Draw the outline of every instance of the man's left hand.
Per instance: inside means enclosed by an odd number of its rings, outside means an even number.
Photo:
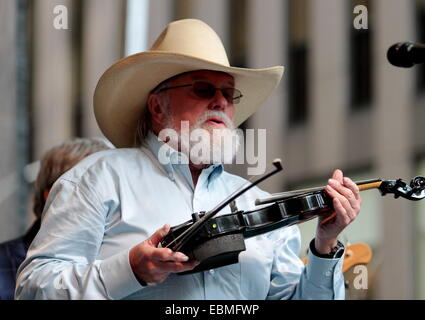
[[[343,176],[343,171],[339,170],[335,170],[325,189],[329,196],[333,199],[334,213],[335,217],[323,223],[327,217],[320,217],[317,228],[315,240],[315,247],[317,252],[321,254],[328,254],[337,244],[337,237],[357,216],[360,210],[361,200],[359,189],[357,185],[349,178]]]

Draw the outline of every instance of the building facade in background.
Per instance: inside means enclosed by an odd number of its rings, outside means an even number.
[[[419,174],[425,175],[425,140],[423,136],[425,120],[425,65],[403,70],[392,66],[386,61],[386,51],[393,43],[410,40],[425,43],[425,0],[355,0],[351,1],[329,0],[214,0],[147,0],[139,15],[131,15],[132,25],[128,10],[131,0],[39,0],[0,0],[0,92],[1,96],[0,121],[0,242],[22,234],[28,225],[31,186],[25,173],[26,165],[37,160],[39,155],[56,143],[77,136],[101,136],[92,112],[92,97],[97,81],[106,68],[125,55],[133,35],[142,34],[148,46],[171,20],[197,17],[212,26],[222,39],[234,66],[254,68],[284,64],[286,69],[280,86],[259,112],[243,124],[242,128],[267,129],[267,159],[282,158],[285,170],[279,177],[270,179],[261,186],[269,192],[278,192],[306,186],[324,185],[334,169],[339,168],[354,179],[382,178],[408,180]],[[377,299],[425,299],[425,277],[421,271],[425,269],[425,205],[381,196],[374,190],[362,193],[364,204],[361,214],[343,236],[347,242],[365,242],[373,248],[374,259],[368,267],[369,289],[363,292],[354,292],[353,297]],[[56,29],[53,24],[56,5],[66,6],[68,16],[68,29]],[[367,7],[367,29],[357,29],[354,24],[356,6]],[[306,243],[314,234],[315,222],[299,225],[304,239],[301,256],[305,254]],[[246,175],[245,167],[237,166],[228,169],[241,175]],[[26,18],[27,27],[22,26],[22,17]],[[146,28],[143,32],[131,28]]]

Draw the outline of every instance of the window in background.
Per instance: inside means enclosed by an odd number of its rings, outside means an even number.
[[[72,43],[74,70],[72,74],[72,88],[74,99],[74,103],[72,112],[73,120],[72,118],[73,124],[74,136],[79,137],[84,135],[83,129],[84,117],[83,103],[82,100],[83,94],[82,90],[83,64],[82,66],[83,54],[83,5],[82,0],[73,1],[72,11],[70,15],[72,22],[71,39]]]
[[[178,20],[183,19],[194,18],[193,15],[193,4],[194,6],[193,0],[176,0],[172,2],[172,3],[174,15],[174,19],[172,20]]]
[[[417,36],[416,42],[425,43],[425,0],[416,0],[416,32]],[[417,65],[417,78],[416,85],[418,93],[425,93],[425,64]]]
[[[417,260],[415,264],[416,268],[416,273],[415,278],[417,279],[416,284],[417,282],[416,290],[417,292],[416,299],[425,299],[425,272],[424,274],[425,266],[425,199],[414,203],[416,214],[416,246]],[[425,176],[425,158],[419,164],[417,172],[417,175]]]
[[[127,3],[126,19],[125,40],[125,56],[127,56],[140,52],[144,51],[148,49],[148,42],[149,12],[149,0],[128,0]]]
[[[308,115],[309,92],[308,83],[308,22],[309,20],[306,0],[290,0],[288,4],[288,23],[289,37],[288,35],[289,60],[287,70],[289,77],[288,83],[289,87],[289,125],[296,125],[305,123]]]
[[[230,41],[229,54],[229,59],[232,66],[244,68],[247,67],[247,60],[246,56],[247,48],[247,32],[246,28],[247,10],[247,0],[233,0],[229,2],[229,27],[230,25],[229,34]]]
[[[31,101],[33,92],[31,87],[32,75],[32,67],[31,55],[33,48],[33,43],[34,36],[32,27],[34,19],[34,5],[31,1],[25,0],[18,0],[15,4],[15,33],[15,53],[15,72],[16,78],[8,80],[16,81],[15,93],[16,119],[16,123],[14,124],[16,137],[15,139],[16,145],[10,146],[15,148],[16,156],[16,177],[12,181],[17,184],[8,185],[7,189],[16,191],[16,198],[17,202],[12,206],[16,208],[11,213],[19,218],[14,217],[10,220],[13,226],[16,220],[17,229],[20,229],[19,233],[26,229],[26,221],[21,217],[26,217],[28,213],[28,202],[30,194],[30,187],[24,176],[24,171],[32,156],[34,151],[32,135],[33,124],[32,117],[33,106]]]
[[[228,8],[229,12],[228,16],[229,22],[229,46],[228,55],[229,61],[231,66],[243,68],[247,68],[247,0],[233,0],[228,2]],[[238,127],[243,130],[244,130],[250,127],[250,118],[243,123]]]
[[[358,110],[370,107],[372,98],[372,71],[373,69],[371,65],[372,61],[372,52],[371,41],[372,37],[371,32],[372,23],[371,14],[371,1],[363,0],[352,0],[352,8],[351,13],[357,5],[363,5],[367,7],[368,11],[368,29],[357,29],[353,27],[350,28],[350,59],[351,63],[349,68],[350,72],[350,81],[351,85],[350,92],[351,110]]]

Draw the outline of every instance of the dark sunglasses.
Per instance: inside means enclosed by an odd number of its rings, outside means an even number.
[[[239,90],[235,88],[216,88],[210,83],[202,81],[193,82],[195,83],[163,88],[157,91],[158,92],[164,91],[166,90],[191,86],[191,92],[197,97],[203,99],[212,99],[216,94],[216,90],[220,90],[222,94],[227,101],[232,104],[238,104],[243,96]]]

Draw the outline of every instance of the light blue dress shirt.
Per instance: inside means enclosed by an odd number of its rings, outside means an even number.
[[[165,282],[154,286],[142,287],[132,272],[129,262],[129,250],[146,239],[165,224],[177,225],[190,219],[192,213],[211,209],[247,181],[242,178],[225,172],[222,165],[213,165],[203,170],[194,189],[188,164],[179,164],[178,159],[183,156],[158,140],[150,133],[146,143],[142,148],[106,150],[89,156],[61,177],[52,188],[43,213],[41,229],[29,249],[26,259],[19,268],[15,295],[17,299],[237,299],[344,299],[344,280],[342,272],[343,259],[325,259],[309,254],[309,261],[306,268],[298,256],[300,245],[300,233],[297,226],[283,228],[245,240],[247,250],[240,254],[239,263],[190,275],[171,274]],[[255,186],[235,201],[240,210],[253,209],[255,199],[269,195]],[[157,158],[159,149],[167,151],[172,162],[162,165]],[[218,214],[230,213],[228,206]]]

